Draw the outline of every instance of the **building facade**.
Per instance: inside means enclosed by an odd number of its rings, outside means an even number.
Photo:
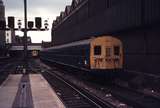
[[[15,42],[12,44],[16,44],[23,45],[24,43],[24,37],[21,37],[17,35],[15,37]],[[31,44],[32,42],[31,37],[27,36],[27,44]]]
[[[52,31],[52,41],[54,45],[60,45],[80,40],[87,39],[93,37],[97,37],[107,35],[115,37],[121,40],[123,44],[124,50],[124,69],[129,71],[140,72],[156,73],[160,73],[160,43],[159,41],[160,39],[160,0],[73,0],[71,6],[66,6],[65,13],[61,12],[61,15],[53,22]]]
[[[0,19],[1,21],[5,21],[5,8],[2,0],[0,0]],[[5,44],[5,31],[4,30],[0,30],[0,47],[3,47]]]
[[[11,44],[12,40],[11,39],[11,31],[6,31],[6,44]]]

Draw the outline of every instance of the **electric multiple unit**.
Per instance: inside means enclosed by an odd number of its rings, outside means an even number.
[[[42,60],[46,60],[63,65],[66,65],[72,67],[77,68],[94,73],[107,73],[112,72],[116,70],[121,70],[123,67],[123,47],[122,42],[118,39],[114,37],[110,36],[99,36],[101,37],[97,37],[85,40],[78,41],[62,45],[52,47],[44,50],[40,52],[40,56]]]

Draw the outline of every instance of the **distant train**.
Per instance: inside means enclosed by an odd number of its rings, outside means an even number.
[[[40,52],[40,57],[42,60],[46,60],[52,62],[54,62],[60,64],[65,65],[76,68],[86,71],[98,74],[104,74],[112,72],[116,70],[121,70],[123,67],[123,47],[122,42],[118,39],[114,37],[110,36],[103,36],[99,37],[95,37],[90,39],[78,41],[66,44],[53,47],[45,49]]]
[[[34,50],[31,52],[33,58],[34,57],[38,57],[39,53],[38,55],[39,51],[35,50]]]

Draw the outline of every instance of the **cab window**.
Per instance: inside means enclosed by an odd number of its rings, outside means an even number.
[[[94,49],[94,55],[101,55],[101,46],[95,46]]]
[[[111,48],[106,48],[106,56],[111,56]]]
[[[118,55],[116,56],[120,55],[120,46],[114,46],[114,55]]]

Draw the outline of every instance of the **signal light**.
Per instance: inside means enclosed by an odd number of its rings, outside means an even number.
[[[17,22],[18,26],[18,29],[22,29],[21,28],[22,23],[21,20],[18,20],[18,24]]]
[[[0,30],[5,30],[6,26],[6,24],[5,20],[0,20]]]
[[[48,21],[49,20],[45,20],[44,22],[45,30],[48,30],[48,24],[49,26]]]
[[[35,24],[36,28],[40,29],[42,26],[42,21],[41,17],[36,17],[35,20]]]
[[[8,17],[8,27],[10,28],[14,28],[14,21],[15,21],[14,17],[10,16],[12,17]]]
[[[31,29],[33,28],[34,24],[34,22],[32,21],[28,21],[28,28]]]

